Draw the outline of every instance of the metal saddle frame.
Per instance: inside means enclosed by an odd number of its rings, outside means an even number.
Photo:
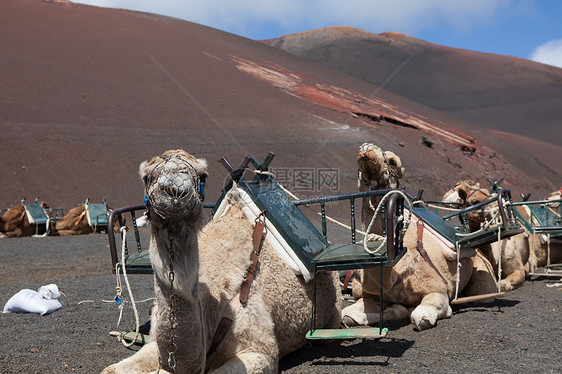
[[[562,199],[558,200],[550,200],[528,201],[513,203],[514,206],[522,206],[527,208],[531,218],[527,219],[515,208],[515,213],[517,218],[529,233],[533,234],[532,248],[535,248],[535,242],[537,235],[545,235],[547,244],[547,263],[545,267],[548,272],[537,272],[534,261],[532,261],[529,275],[542,276],[554,276],[559,277],[562,272],[562,264],[552,264],[551,259],[550,244],[552,240],[558,241],[562,240]],[[548,204],[559,203],[559,211]]]
[[[62,208],[51,209],[49,208],[43,208],[38,198],[36,198],[33,204],[28,204],[24,198],[21,202],[25,209],[28,220],[30,224],[35,224],[36,229],[35,233],[32,237],[47,237],[50,233],[50,223],[56,221],[61,220],[59,213],[64,216]],[[41,225],[45,225],[45,231],[43,234],[39,234],[39,229]]]
[[[501,180],[493,184],[497,195],[472,206],[461,209],[451,209],[455,212],[440,216],[436,212],[441,207],[450,208],[458,204],[453,202],[435,201],[428,201],[421,205],[415,205],[414,214],[420,214],[432,228],[454,243],[459,251],[468,248],[477,248],[524,232],[517,221],[514,207],[511,198],[511,193],[509,189],[502,189],[498,187]],[[498,270],[498,293],[478,295],[458,298],[458,290],[450,304],[458,304],[490,298],[503,296],[506,292],[501,292],[501,257],[500,255]],[[470,233],[467,216],[471,213],[481,213],[486,223],[482,229]],[[487,221],[487,210],[492,203],[497,203],[499,222]],[[459,267],[460,256],[457,256],[457,267]],[[432,219],[428,219],[432,214],[436,215]],[[428,206],[435,206],[435,211]]]

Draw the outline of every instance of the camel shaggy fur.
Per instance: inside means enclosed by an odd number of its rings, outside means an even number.
[[[383,317],[386,321],[409,318],[417,330],[423,330],[435,326],[438,319],[451,317],[452,311],[449,302],[455,295],[457,265],[445,256],[437,238],[425,229],[423,233],[423,246],[438,272],[424,259],[416,248],[417,238],[417,229],[415,224],[411,224],[405,233],[404,241],[407,251],[399,262],[392,268],[384,268],[382,290],[385,302],[390,305],[383,310]],[[366,143],[359,148],[357,156],[359,171],[358,185],[360,191],[395,189],[399,187],[399,181],[404,172],[400,158],[390,151],[383,152],[377,145]],[[353,294],[356,302],[342,311],[342,321],[348,325],[370,325],[379,323],[379,297],[381,288],[380,281],[380,268],[369,268],[358,272],[352,284]],[[496,289],[496,283],[489,262],[480,254],[461,259],[459,290],[467,296],[471,295],[493,293]],[[361,222],[365,231],[372,218],[379,199],[375,197],[363,200]],[[379,218],[373,226],[373,233],[382,235],[382,222]]]
[[[46,229],[45,224],[41,224],[39,227],[39,232],[37,232],[37,228],[35,224],[31,224],[28,219],[24,205],[16,205],[7,210],[1,218],[0,216],[0,237],[14,237],[31,236],[37,234],[44,234]],[[49,235],[56,235],[55,224],[51,221],[49,225]],[[48,203],[42,202],[41,204],[44,209],[49,209]]]
[[[141,164],[140,170],[150,202],[148,209],[152,237],[149,251],[153,268],[157,309],[152,318],[152,340],[132,356],[105,369],[104,373],[131,373],[168,372],[172,370],[168,365],[169,351],[175,351],[176,373],[212,372],[217,373],[277,373],[279,358],[303,346],[306,332],[310,327],[313,290],[312,282],[307,283],[290,269],[268,242],[266,232],[259,260],[258,270],[251,287],[247,304],[243,306],[239,300],[239,291],[251,262],[253,222],[248,221],[239,205],[235,203],[221,216],[216,217],[204,226],[205,221],[201,199],[197,192],[198,182],[206,178],[206,162],[193,156],[182,150],[172,150]],[[317,299],[323,301],[317,305],[317,322],[319,327],[338,328],[340,321],[341,305],[337,275],[331,272],[321,272],[317,276]],[[212,340],[223,317],[231,318],[233,323],[221,342],[210,352]],[[174,275],[170,278],[172,267]]]
[[[510,291],[521,287],[525,281],[529,266],[528,262],[530,250],[528,234],[517,234],[506,239],[479,247],[482,252],[491,263],[496,273],[500,264],[500,248],[501,250],[501,264],[502,274],[501,291]],[[477,204],[490,198],[492,195],[480,187],[479,183],[472,180],[463,180],[455,185],[455,187],[451,189],[444,194],[443,201],[462,202],[464,207],[469,207]],[[467,214],[467,218],[469,229],[472,232],[479,230],[484,220],[490,218],[489,213],[485,218],[480,210],[478,210]],[[517,207],[522,213],[526,214],[523,208]],[[497,204],[490,204],[490,208],[497,207]]]

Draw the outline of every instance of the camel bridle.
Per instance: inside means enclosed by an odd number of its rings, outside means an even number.
[[[165,220],[165,213],[159,212],[158,207],[164,198],[163,194],[154,193],[154,184],[163,179],[166,185],[157,189],[165,191],[166,197],[178,202],[187,199],[191,200],[192,197],[198,199],[189,206],[203,203],[205,196],[204,190],[206,178],[205,176],[200,176],[193,164],[186,159],[179,156],[175,156],[171,157],[161,156],[162,160],[152,167],[150,173],[144,177],[145,191],[144,203],[146,208],[152,207],[158,216]],[[172,177],[178,172],[176,168],[170,170],[164,166],[171,162],[179,166],[182,171],[190,175],[192,189],[185,185],[185,180],[180,178]]]

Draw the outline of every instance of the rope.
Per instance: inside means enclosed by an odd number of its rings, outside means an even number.
[[[404,220],[404,225],[402,229],[401,235],[404,235],[410,223],[412,211],[412,204],[408,197],[402,192],[398,190],[392,190],[385,194],[379,203],[367,228],[366,232],[369,233],[378,214],[390,196],[394,194],[398,194],[402,196],[404,200],[408,202],[409,211],[408,215],[399,217],[399,220]],[[367,245],[367,235],[365,235],[363,242],[363,247],[366,252],[372,255],[379,251],[386,243],[387,239],[385,235],[380,245],[374,250],[370,250]],[[382,237],[377,234],[373,234],[378,238]]]
[[[454,300],[458,299],[459,288],[460,280],[460,270],[462,266],[460,262],[460,252],[461,250],[460,245],[458,241],[456,241],[455,246],[457,257],[457,264],[456,279],[455,292],[455,296]]]
[[[135,336],[128,344],[123,337],[123,332],[117,337],[122,343],[125,347],[130,347],[133,345],[140,334],[139,329],[140,326],[138,313],[128,278],[126,270],[125,261],[125,257],[126,237],[127,227],[124,226],[120,228],[122,235],[122,262],[121,267],[123,271],[123,275],[127,287],[133,310],[135,317],[136,328],[135,331]],[[118,296],[120,299],[121,291],[121,284],[118,269],[116,272],[117,282],[116,288],[117,290],[116,301]],[[118,327],[120,323],[122,318],[123,308],[123,304],[118,302],[120,310],[117,326]],[[118,263],[116,266],[118,267]]]
[[[448,211],[460,211],[461,209],[456,208],[452,208],[441,206],[434,204],[426,203],[427,206],[433,208]]]
[[[502,292],[501,291],[501,278],[502,274],[501,259],[502,252],[501,233],[501,227],[499,227],[498,232],[498,242],[499,250],[498,269],[498,293]]]

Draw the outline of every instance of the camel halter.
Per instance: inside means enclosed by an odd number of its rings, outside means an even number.
[[[181,200],[189,197],[196,193],[198,200],[202,203],[205,198],[205,178],[198,175],[197,170],[189,161],[179,156],[172,157],[162,157],[162,160],[153,167],[150,172],[145,178],[145,188],[146,192],[144,202],[146,207],[151,206],[155,212],[160,218],[165,219],[164,214],[159,211],[158,207],[163,198],[161,194],[150,193],[153,185],[157,181],[163,180],[164,188],[168,196],[176,200]],[[177,174],[177,170],[169,170],[164,167],[169,161],[185,167],[191,177],[191,184],[194,188],[190,188],[182,178],[175,177],[172,175]]]

